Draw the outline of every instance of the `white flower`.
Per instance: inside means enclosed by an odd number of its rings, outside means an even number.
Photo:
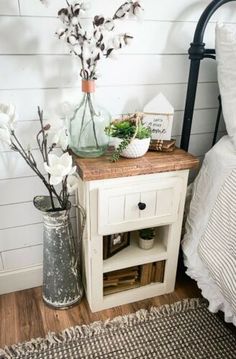
[[[78,179],[76,175],[70,175],[69,177],[68,175],[67,182],[67,189],[69,194],[72,194],[78,187],[79,183]]]
[[[2,122],[2,121],[7,125],[10,130],[14,130],[14,122],[16,121],[16,117],[15,108],[12,104],[0,104],[0,122]]]
[[[64,126],[63,126],[54,131],[54,134],[52,138],[52,144],[59,145],[62,149],[63,151],[67,150],[69,143],[69,136],[67,128]]]
[[[8,144],[9,145],[11,145],[11,135],[9,129],[6,125],[0,123],[0,140]]]
[[[52,185],[56,185],[62,182],[64,177],[70,175],[74,173],[76,169],[76,166],[72,167],[72,158],[68,153],[64,153],[61,157],[59,157],[53,154],[49,154],[48,159],[49,163],[48,165],[45,161],[44,166],[45,170],[51,175],[50,178],[50,184]]]
[[[48,132],[47,133],[48,144],[51,148],[51,146],[56,147],[54,146],[59,145],[61,147],[63,151],[66,151],[68,147],[69,143],[69,136],[67,123],[69,119],[63,114],[58,115],[63,118],[54,117],[50,119],[50,125],[49,123],[50,128]]]

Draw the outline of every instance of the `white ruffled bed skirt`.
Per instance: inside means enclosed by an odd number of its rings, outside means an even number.
[[[182,243],[185,265],[188,267],[186,272],[189,276],[197,281],[199,287],[202,291],[202,295],[209,301],[209,311],[216,312],[220,310],[224,312],[226,322],[232,322],[236,327],[236,313],[234,310],[236,303],[230,303],[230,300],[224,296],[224,290],[221,288],[209,269],[208,263],[203,261],[200,256],[199,249],[199,244],[204,236],[207,227],[218,196],[226,180],[236,167],[236,152],[228,136],[224,136],[206,155],[202,167],[191,188],[192,193],[192,197],[186,224],[186,233],[183,239]],[[235,289],[236,287],[236,277],[235,279]],[[225,261],[228,260],[226,255]]]

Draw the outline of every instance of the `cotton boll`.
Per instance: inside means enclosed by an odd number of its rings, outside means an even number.
[[[92,59],[97,61],[98,60],[100,59],[102,54],[101,50],[97,47],[96,47],[93,52],[92,55]]]
[[[78,17],[74,16],[73,16],[71,20],[71,24],[74,26],[78,25],[79,21]]]
[[[104,29],[108,31],[112,31],[114,28],[115,27],[114,22],[112,19],[106,19],[105,23],[104,24]]]
[[[86,30],[85,32],[84,28],[79,28],[78,31],[79,35],[83,37],[84,36],[86,35]]]
[[[132,6],[130,10],[132,10],[129,13],[131,17],[132,15],[140,19],[142,18],[143,14],[143,10],[141,6],[139,1],[135,1]]]
[[[115,49],[119,49],[121,45],[120,41],[120,37],[119,36],[115,36],[112,40],[112,47]]]
[[[130,10],[131,4],[129,3],[125,3],[122,8],[123,8],[124,13],[125,12],[128,12]]]
[[[69,24],[69,15],[70,17],[68,9],[64,8],[60,10],[59,9],[58,15],[59,19],[64,23]]]
[[[56,35],[57,35],[59,39],[65,39],[66,35],[66,34],[68,30],[64,28],[60,28],[62,29],[57,30]]]
[[[73,46],[73,48],[74,54],[78,56],[81,55],[81,47],[78,45],[77,45]]]
[[[132,4],[132,2],[127,2],[125,3],[119,8],[115,14],[114,19],[122,19],[126,18],[131,8]]]
[[[75,0],[73,6],[72,4],[73,13],[77,15],[79,15],[80,10],[81,8],[81,4],[76,1]]]
[[[119,9],[116,13],[116,18],[122,19],[121,18],[125,17],[126,13],[123,9],[122,7],[121,9]]]
[[[91,58],[92,54],[91,53],[91,47],[86,40],[84,43],[82,52],[83,58],[85,61]]]
[[[74,35],[70,35],[68,38],[68,42],[73,46],[77,44],[78,44],[78,40]]]
[[[100,40],[102,34],[101,30],[96,30],[95,32],[94,30],[93,36],[96,41]]]
[[[105,21],[105,19],[102,15],[98,15],[94,17],[94,21],[93,22],[95,26],[99,27],[103,25]]]

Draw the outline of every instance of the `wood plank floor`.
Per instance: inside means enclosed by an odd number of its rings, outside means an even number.
[[[170,304],[184,298],[199,297],[200,293],[195,282],[185,277],[177,281],[175,290],[173,293],[130,304],[120,306],[107,310],[102,311],[95,313],[91,313],[85,297],[80,304],[70,309],[62,311],[51,309],[43,303],[41,295],[41,287],[31,289],[12,293],[0,296],[0,347],[28,340],[38,337],[44,337],[49,331],[58,332],[68,327],[83,324],[88,324],[94,321],[101,320],[105,320],[119,315],[123,315],[134,312],[142,308],[148,309],[152,306],[159,306],[165,304]]]

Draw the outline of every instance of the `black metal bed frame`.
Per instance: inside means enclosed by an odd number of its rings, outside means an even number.
[[[180,147],[186,151],[188,150],[189,143],[193,116],[196,93],[201,60],[205,58],[210,58],[215,60],[215,49],[209,49],[205,48],[205,44],[203,41],[206,27],[210,19],[217,9],[223,5],[229,2],[236,1],[234,0],[213,0],[206,8],[202,14],[197,24],[193,40],[191,44],[188,52],[190,61],[191,59],[190,67],[188,83],[186,99],[182,132],[181,139],[181,143]],[[218,130],[222,109],[220,95],[219,98],[219,109],[217,117],[216,122],[212,146],[216,143],[217,136]]]

